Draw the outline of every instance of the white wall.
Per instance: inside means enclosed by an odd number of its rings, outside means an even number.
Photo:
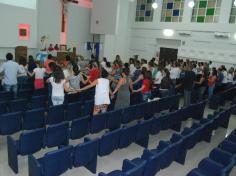
[[[111,61],[113,61],[114,60],[116,55],[119,54],[121,57],[123,61],[128,61],[129,53],[130,40],[130,36],[131,22],[129,17],[130,15],[130,4],[131,2],[127,0],[119,0],[118,2],[117,21],[117,27],[116,34],[112,35],[110,34],[102,35],[101,37],[101,41],[103,44],[103,50],[101,56],[106,57]],[[109,24],[107,24],[108,28]]]
[[[136,2],[132,3],[131,15],[130,17],[132,21],[131,33],[130,38],[131,42],[129,53],[130,56],[137,54],[148,59],[154,56],[161,46],[168,47],[167,42],[160,42],[161,40],[156,39],[181,40],[182,45],[178,46],[179,50],[179,56],[184,56],[206,60],[212,60],[216,62],[223,63],[232,63],[236,64],[236,42],[233,36],[236,31],[236,24],[229,24],[229,15],[231,10],[232,0],[222,1],[222,5],[219,23],[211,24],[203,24],[191,23],[191,19],[192,9],[187,6],[189,0],[185,0],[185,5],[183,19],[183,23],[170,23],[160,22],[162,3],[162,1],[158,1],[160,5],[156,11],[155,9],[153,22],[135,22],[135,16]],[[218,39],[214,37],[214,32],[224,32],[232,34],[229,39]],[[163,29],[172,29],[176,32],[173,37],[165,37],[163,34]],[[186,32],[191,33],[191,36],[185,37],[179,35],[180,32]],[[170,45],[169,47],[174,47]]]
[[[31,50],[35,50],[33,49],[37,47],[37,11],[32,9],[29,9],[1,4],[0,5],[0,23],[1,21],[0,30],[0,59],[5,59],[5,55],[7,51],[14,53],[14,50],[15,46],[26,46]],[[21,24],[29,24],[30,26],[30,39],[26,41],[22,40],[19,40],[18,35],[18,25]]]
[[[40,38],[45,35],[48,36],[48,46],[50,43],[57,44],[55,43],[60,43],[60,39],[61,21],[61,5],[59,0],[38,0],[38,48],[40,45]]]
[[[94,6],[92,10],[91,21],[90,20],[91,26],[91,33],[96,34],[109,34],[113,35],[117,33],[117,24],[119,1],[121,0],[93,0]]]
[[[92,41],[92,36],[90,33],[90,23],[91,9],[85,8],[80,7],[75,5],[69,4],[68,9],[68,25],[67,44],[70,48],[71,47],[75,46],[77,49],[77,53],[86,57],[87,58],[89,58],[89,53],[84,47],[86,42],[91,41]]]

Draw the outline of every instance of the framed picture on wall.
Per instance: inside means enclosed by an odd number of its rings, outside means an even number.
[[[30,25],[28,24],[19,24],[18,28],[18,32],[19,40],[29,40],[30,38]]]

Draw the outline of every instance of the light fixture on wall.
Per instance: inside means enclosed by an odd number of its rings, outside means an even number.
[[[158,7],[158,5],[157,0],[155,0],[152,4],[152,8],[155,9],[159,8]]]
[[[192,0],[190,2],[189,0],[188,6],[189,8],[193,8],[195,6],[195,2]]]
[[[174,30],[170,29],[164,29],[163,31],[163,35],[167,37],[170,37],[174,35]]]
[[[234,0],[234,6],[236,6],[236,0]]]

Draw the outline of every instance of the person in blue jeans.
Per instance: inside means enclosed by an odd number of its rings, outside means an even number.
[[[7,53],[6,56],[6,62],[3,63],[0,67],[0,73],[4,73],[3,80],[3,87],[4,91],[9,92],[13,92],[14,94],[14,98],[18,97],[17,96],[17,89],[18,91],[17,84],[17,76],[18,74],[22,74],[23,72],[20,68],[19,64],[14,61],[13,60],[13,55],[11,53]]]

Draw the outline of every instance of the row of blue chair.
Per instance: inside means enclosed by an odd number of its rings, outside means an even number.
[[[107,128],[111,130],[115,128],[119,128],[121,124],[120,118],[122,114],[122,110],[116,110],[118,111],[109,112],[104,114],[100,114],[90,119],[90,116],[79,119],[73,120],[70,127],[66,122],[59,124],[50,126],[47,130],[40,129],[38,130],[34,130],[22,133],[17,141],[8,136],[9,166],[13,169],[15,173],[18,173],[17,155],[27,155],[32,154],[44,147],[50,147],[59,146],[68,143],[69,138],[73,140],[74,139],[78,139],[90,133],[95,133]],[[134,142],[143,147],[147,147],[149,138],[149,134],[152,131],[156,131],[153,133],[157,133],[157,131],[164,130],[170,128],[179,122],[181,124],[182,119],[187,119],[184,115],[188,115],[187,113],[183,113],[188,108],[184,108],[180,110],[169,114],[164,114],[160,117],[158,117],[144,121],[138,121],[138,123],[134,125],[128,126],[123,126],[123,128],[117,129],[113,131],[107,132],[103,135],[99,141],[99,145],[98,152],[99,156],[104,156],[109,154],[113,152],[114,150],[124,148],[128,146]],[[42,140],[42,134],[47,131],[44,139],[50,139],[45,142],[38,142]],[[31,147],[28,142],[35,144]],[[39,130],[41,130],[41,135],[39,135]],[[21,148],[17,143],[21,144]],[[199,105],[194,107],[200,107]],[[205,104],[204,102],[201,104]]]
[[[4,114],[0,115],[0,134],[3,135],[9,135],[18,132],[22,130],[29,130],[39,128],[41,128],[48,124],[55,124],[60,123],[64,121],[71,121],[71,120],[91,114],[93,107],[93,100],[85,102],[83,106],[82,104],[84,103],[79,102],[68,104],[66,107],[66,112],[65,110],[65,106],[63,105],[54,106],[47,108],[41,108],[27,111],[23,112],[16,112]],[[24,106],[24,104],[21,105]]]
[[[224,126],[225,120],[226,118],[229,122],[230,109],[226,110],[222,110],[221,112],[215,113],[214,117],[210,116],[209,118],[200,120],[200,123],[194,123],[191,128],[186,128],[179,134],[173,134],[170,141],[160,141],[160,142],[156,149],[149,150],[145,149],[141,158],[136,158],[130,161],[134,165],[137,167],[141,166],[143,162],[147,162],[143,168],[143,172],[138,174],[132,172],[131,176],[154,176],[161,169],[166,168],[174,161],[184,165],[187,152],[187,150],[192,149],[197,143],[201,141],[205,141],[210,142],[212,131],[217,127]],[[99,176],[115,176],[119,173],[122,173],[119,175],[126,175],[127,170],[123,171],[114,171],[108,174],[100,173]]]
[[[214,149],[210,152],[209,157],[204,159],[199,163],[198,168],[193,169],[187,176],[206,176],[204,175],[211,176],[229,176],[232,169],[236,164],[236,130],[234,130],[229,136]]]
[[[30,110],[22,113],[22,112],[9,113],[0,115],[0,135],[9,135],[18,132],[23,129],[28,130],[44,127],[47,124],[54,124],[59,123],[65,121],[70,121],[92,114],[93,105],[95,101],[91,100],[83,103],[81,102],[70,103],[64,107],[64,105],[54,106],[47,108],[42,108]],[[180,95],[169,97],[148,103],[145,103],[128,107],[121,111],[116,111],[117,115],[112,112],[107,113],[99,116],[99,118],[95,118],[91,123],[97,124],[97,126],[94,125],[93,131],[96,133],[105,128],[104,126],[107,125],[108,129],[112,130],[113,129],[119,128],[121,123],[127,123],[131,121],[139,119],[143,117],[152,117],[152,115],[161,111],[169,109],[171,110],[178,109]],[[19,102],[19,104],[14,106],[18,110],[25,108],[25,104],[23,102]],[[34,104],[41,105],[45,102],[38,99]],[[112,118],[113,115],[117,118]],[[105,122],[110,121],[107,123]]]
[[[216,110],[221,104],[223,107],[227,99],[228,100],[233,100],[236,94],[236,84],[231,86],[229,86],[231,87],[227,89],[222,92],[220,92],[212,96],[209,101],[209,108],[212,109]]]

